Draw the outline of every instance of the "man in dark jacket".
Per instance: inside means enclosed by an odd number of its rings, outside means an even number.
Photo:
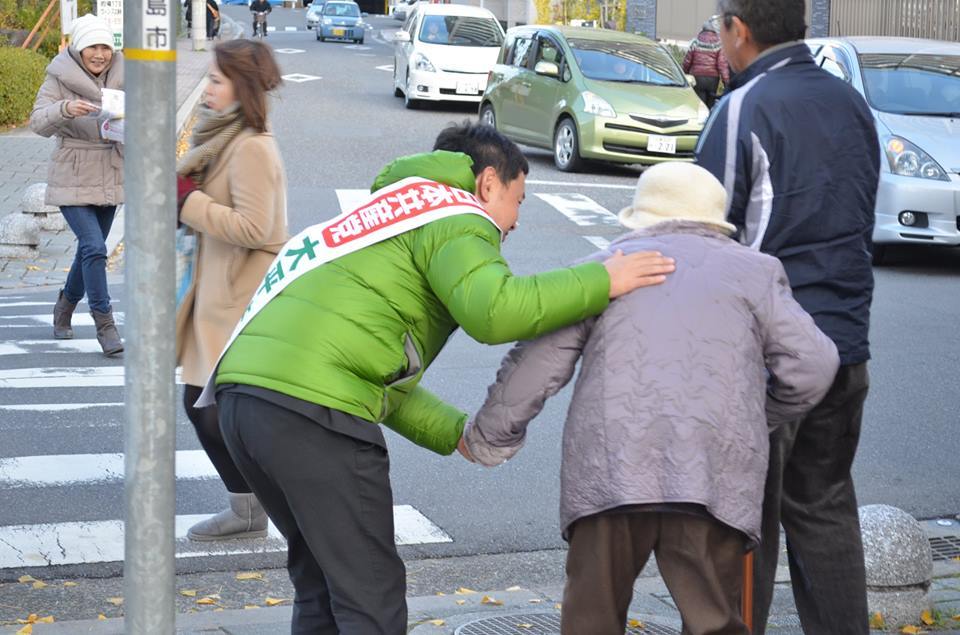
[[[698,96],[708,107],[712,109],[717,99],[717,94],[721,78],[725,87],[729,84],[729,71],[728,64],[722,51],[716,23],[711,19],[705,22],[697,38],[692,41],[684,58],[682,66],[685,73],[693,74],[696,81],[694,88]]]
[[[252,0],[249,6],[252,15],[253,23],[253,34],[256,35],[258,30],[257,18],[256,15],[260,12],[265,12],[268,14],[273,10],[269,0]],[[262,34],[265,38],[268,34],[267,29],[267,21],[265,16],[262,26],[263,30]]]
[[[698,162],[721,180],[728,191],[728,220],[739,228],[741,242],[781,259],[797,300],[838,347],[842,366],[828,395],[807,417],[773,433],[763,521],[763,544],[757,555],[754,620],[756,634],[764,632],[772,596],[779,545],[778,520],[785,529],[794,595],[805,633],[853,635],[868,633],[864,562],[854,487],[850,471],[860,434],[863,406],[868,390],[869,314],[873,288],[870,245],[879,175],[879,145],[872,116],[862,97],[852,88],[817,67],[802,40],[806,29],[804,0],[719,0],[721,42],[734,75],[728,92],[711,115],[697,149]]]

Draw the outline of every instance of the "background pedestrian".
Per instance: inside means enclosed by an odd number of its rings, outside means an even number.
[[[734,74],[729,93],[714,110],[697,147],[697,161],[728,187],[728,220],[738,227],[740,242],[781,259],[797,300],[838,347],[842,365],[828,395],[806,417],[779,428],[771,436],[771,456],[765,495],[762,543],[755,560],[754,632],[765,632],[779,554],[779,524],[785,530],[793,593],[805,633],[855,635],[868,633],[865,570],[857,503],[851,471],[860,434],[864,402],[868,393],[869,326],[873,284],[870,249],[880,165],[879,143],[871,110],[852,86],[818,68],[802,39],[806,32],[804,0],[720,0],[720,39]]]
[[[193,407],[221,352],[274,257],[287,238],[285,173],[275,139],[268,129],[268,96],[281,82],[279,69],[270,49],[257,41],[234,40],[217,45],[201,112],[193,132],[192,147],[177,165],[179,220],[194,230],[198,239],[194,278],[177,313],[177,359],[183,368],[184,406],[203,446],[230,494],[228,509],[191,527],[187,535],[195,541],[266,536],[267,516],[227,452],[220,431],[216,407],[198,409]]]
[[[729,67],[722,50],[716,22],[711,18],[705,22],[697,38],[692,41],[684,58],[682,65],[684,72],[693,75],[696,81],[694,88],[698,96],[709,108],[713,107],[717,99],[718,91],[721,79],[725,87],[729,84]]]
[[[48,169],[46,204],[59,206],[67,223],[77,238],[77,251],[54,309],[54,338],[69,339],[73,337],[71,319],[77,304],[85,295],[95,323],[97,338],[104,354],[109,356],[123,352],[123,343],[115,325],[106,277],[107,251],[105,241],[112,225],[117,205],[123,202],[123,144],[101,138],[99,115],[103,89],[123,90],[123,55],[114,51],[114,33],[103,19],[87,14],[75,20],[70,44],[49,63],[45,80],[38,93],[30,119],[30,128],[38,135],[56,138],[57,142]]]

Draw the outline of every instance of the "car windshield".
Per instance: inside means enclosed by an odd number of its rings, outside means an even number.
[[[324,7],[323,13],[325,16],[344,17],[360,17],[360,13],[358,5],[345,3],[327,3]]]
[[[679,67],[670,55],[659,46],[625,42],[604,41],[581,39],[567,39],[578,66],[585,77],[593,80],[673,86],[686,86],[685,79]]]
[[[906,54],[864,54],[859,56],[868,102],[877,110],[899,114],[960,117],[960,55]]]
[[[502,32],[498,24],[494,19],[451,15],[426,15],[423,20],[419,35],[420,41],[432,44],[477,47],[501,47],[503,40]]]

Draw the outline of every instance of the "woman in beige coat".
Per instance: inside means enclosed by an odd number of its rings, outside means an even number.
[[[249,40],[234,40],[217,45],[204,96],[204,104],[193,132],[192,147],[178,164],[178,220],[193,230],[198,238],[194,280],[177,312],[177,358],[183,369],[185,409],[204,448],[229,491],[230,508],[193,526],[188,533],[189,538],[202,541],[266,536],[267,516],[229,455],[221,437],[216,407],[197,409],[195,403],[223,348],[280,247],[287,240],[285,177],[277,146],[266,122],[268,94],[281,84],[279,69],[268,46]]]
[[[97,338],[105,355],[114,355],[123,351],[123,344],[114,323],[106,276],[107,252],[105,242],[113,221],[117,205],[123,202],[123,144],[101,139],[99,119],[102,89],[123,90],[123,56],[114,50],[114,34],[103,19],[87,14],[75,21],[70,46],[55,57],[46,69],[46,78],[37,95],[30,118],[30,129],[42,136],[56,138],[57,142],[48,169],[46,204],[58,206],[78,241],[76,255],[54,309],[54,338],[69,339],[73,337],[71,322],[76,305],[85,295],[97,328]]]

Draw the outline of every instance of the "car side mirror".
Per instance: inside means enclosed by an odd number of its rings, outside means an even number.
[[[534,68],[534,72],[539,75],[559,79],[560,73],[559,67],[556,63],[543,60],[538,62],[537,62]]]
[[[688,85],[692,87],[696,85],[696,80],[695,76],[686,73],[685,77]]]
[[[403,30],[400,30],[395,33],[393,38],[395,42],[404,43],[410,42],[411,38],[409,33]]]

